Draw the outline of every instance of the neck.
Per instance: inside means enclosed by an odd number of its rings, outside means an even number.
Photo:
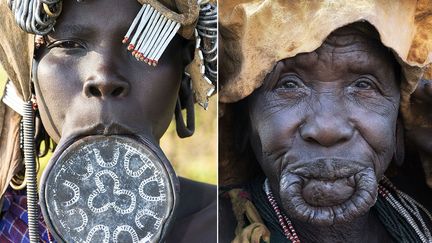
[[[320,226],[291,219],[295,229],[300,238],[301,242],[391,242],[390,237],[378,219],[369,211],[367,214],[343,224],[337,224],[330,226]]]

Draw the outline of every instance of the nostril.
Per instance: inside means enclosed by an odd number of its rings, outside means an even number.
[[[305,137],[304,140],[310,143],[320,143],[312,137]]]
[[[123,93],[124,89],[123,87],[118,87],[114,89],[111,94],[114,98],[115,97],[119,96]]]
[[[89,91],[92,96],[96,97],[100,97],[102,95],[99,89],[94,86],[90,86],[92,87],[89,87]]]

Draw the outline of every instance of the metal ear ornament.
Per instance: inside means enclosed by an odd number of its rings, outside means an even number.
[[[8,0],[8,5],[14,14],[16,21],[20,28],[29,33],[40,35],[45,35],[52,31],[56,22],[57,17],[61,14],[62,8],[62,0]]]

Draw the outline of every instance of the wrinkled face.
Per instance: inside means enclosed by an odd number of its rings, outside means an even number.
[[[55,31],[48,36],[48,43],[40,57],[37,73],[36,93],[43,123],[49,134],[57,142],[62,139],[78,136],[100,134],[134,134],[141,137],[145,136],[157,142],[165,131],[172,117],[184,67],[185,42],[178,37],[174,38],[163,55],[157,67],[150,66],[135,59],[121,42],[130,25],[141,6],[136,0],[108,0],[86,1],[82,3],[74,1],[64,1],[63,11],[55,27]]]
[[[336,31],[314,52],[303,54],[278,62],[261,87],[249,99],[249,113],[251,125],[251,141],[253,149],[279,203],[289,216],[302,221],[322,225],[347,222],[366,213],[376,200],[378,181],[391,161],[395,147],[395,130],[399,104],[399,89],[392,55],[376,40],[371,39],[351,28],[346,27]]]
[[[414,125],[407,131],[407,135],[411,142],[413,141],[420,154],[421,159],[425,170],[427,184],[432,188],[432,140],[430,139],[432,136],[432,80],[421,80],[418,84],[417,88],[412,96],[411,103],[411,111],[417,117],[415,118],[428,125]]]

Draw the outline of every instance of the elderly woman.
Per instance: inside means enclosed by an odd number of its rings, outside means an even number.
[[[402,118],[399,114],[399,104],[406,120],[410,117],[406,104],[429,63],[432,51],[432,37],[428,31],[432,17],[431,5],[426,2],[396,1],[391,4],[373,1],[345,3],[331,1],[307,2],[255,1],[220,1],[220,18],[221,48],[220,101],[224,103],[220,123],[220,183],[226,186],[221,196],[220,237],[221,242],[257,242],[261,240],[275,242],[431,242],[432,219],[427,209],[395,187],[385,175],[390,163],[401,164],[403,160]]]
[[[0,58],[10,80],[6,88],[1,109],[2,127],[0,151],[2,180],[0,189],[3,196],[0,242],[39,242],[39,238],[43,241],[92,242],[97,239],[102,242],[160,242],[216,242],[216,195],[215,187],[176,176],[169,162],[158,145],[172,118],[176,113],[177,131],[182,138],[193,134],[193,110],[194,100],[205,106],[209,95],[213,92],[215,62],[213,47],[215,43],[215,6],[208,3],[199,4],[195,1],[141,1],[127,0],[67,1],[8,1],[2,0],[0,4],[1,20]],[[41,180],[39,198],[43,219],[38,213],[33,134],[33,119],[36,119],[36,151],[43,155],[41,144],[44,140],[46,149],[52,140],[57,146]],[[21,188],[18,174],[26,174],[27,194]],[[26,163],[25,173],[19,173],[22,167],[21,144],[23,148],[24,159]],[[187,124],[182,120],[182,107],[187,109]],[[8,186],[10,179],[14,190]],[[32,116],[34,110],[37,118]]]

